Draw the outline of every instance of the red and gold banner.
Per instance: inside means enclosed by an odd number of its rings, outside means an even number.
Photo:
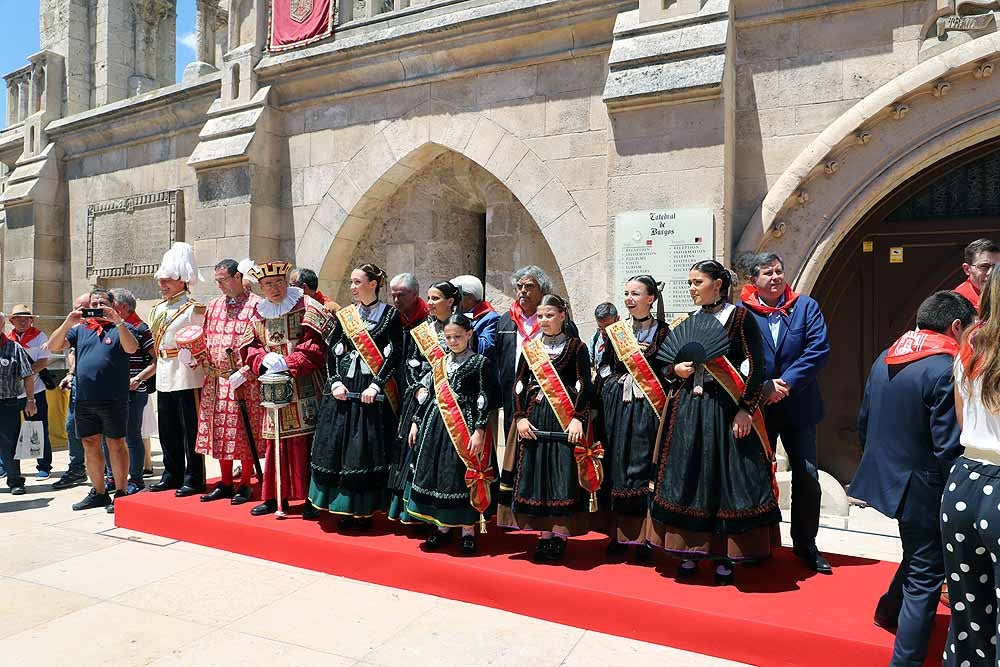
[[[642,390],[658,418],[662,414],[667,402],[667,396],[654,371],[642,351],[631,329],[629,322],[622,320],[607,326],[605,330],[618,356],[622,360],[633,379]]]
[[[745,382],[740,374],[727,357],[721,356],[706,362],[705,367],[716,381],[724,388],[734,402],[738,405],[745,389]],[[776,482],[774,457],[773,452],[768,436],[762,411],[757,407],[751,415],[752,427],[758,436],[764,453],[767,460],[772,463],[772,485],[776,500],[778,497],[778,487]]]
[[[355,305],[351,305],[338,310],[336,315],[348,337],[372,372],[376,374],[380,371],[385,360],[381,352],[366,327],[364,321]],[[385,394],[393,411],[398,415],[400,402],[400,398],[396,382],[393,377],[385,384]]]
[[[436,401],[442,419],[456,452],[467,468],[464,479],[469,490],[471,506],[480,513],[480,530],[485,533],[485,519],[484,514],[490,505],[490,487],[496,475],[490,466],[490,452],[488,447],[484,445],[482,454],[478,457],[473,454],[470,445],[472,434],[458,403],[457,398],[447,379],[445,355],[439,343],[437,336],[428,322],[424,322],[410,331],[419,349],[432,366]],[[484,442],[490,442],[488,436]]]
[[[269,50],[273,52],[285,50],[305,45],[332,36],[336,20],[336,0],[270,0],[270,13]]]

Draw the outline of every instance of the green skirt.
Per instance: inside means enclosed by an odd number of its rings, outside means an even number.
[[[374,513],[386,510],[386,493],[381,490],[353,491],[344,490],[334,485],[318,486],[314,480],[310,480],[309,499],[312,505],[318,509],[341,515],[345,515],[360,518],[371,517]]]

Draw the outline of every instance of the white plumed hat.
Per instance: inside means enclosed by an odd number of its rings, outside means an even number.
[[[250,274],[251,269],[253,269],[256,264],[252,258],[246,258],[238,263],[238,270],[244,277],[246,279],[253,283],[258,283],[258,280]]]
[[[182,242],[175,242],[171,248],[164,254],[159,268],[155,275],[156,279],[171,279],[180,280],[190,285],[203,281],[196,262],[193,247],[189,244]]]

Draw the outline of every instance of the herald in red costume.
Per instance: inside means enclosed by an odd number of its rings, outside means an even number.
[[[326,338],[332,327],[332,321],[319,303],[303,294],[301,288],[287,287],[287,292],[280,304],[267,300],[258,303],[240,345],[242,358],[257,377],[269,370],[287,371],[294,379],[292,403],[279,410],[280,422],[282,499],[296,500],[307,498],[310,473],[310,451],[324,376],[323,370],[326,357]],[[269,410],[264,413],[262,433],[266,446],[262,500],[273,502],[276,498],[274,448],[274,427]],[[283,262],[273,262],[255,267],[250,274],[264,285],[264,279],[279,276],[283,279],[291,265]]]
[[[223,485],[232,486],[232,460],[242,460],[243,474],[240,484],[249,485],[253,467],[252,456],[238,401],[243,398],[248,415],[254,440],[259,451],[263,448],[261,434],[263,415],[258,386],[248,367],[239,368],[242,362],[237,354],[231,362],[226,350],[237,350],[261,298],[249,292],[232,299],[224,295],[212,300],[208,305],[203,326],[208,350],[206,381],[202,389],[196,445],[197,453],[211,456],[221,462]],[[234,390],[229,380],[234,371],[239,371],[246,383]]]

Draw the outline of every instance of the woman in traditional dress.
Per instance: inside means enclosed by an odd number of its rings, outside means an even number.
[[[451,528],[462,527],[460,550],[463,555],[473,555],[476,551],[474,527],[477,522],[485,529],[485,519],[490,511],[490,483],[493,479],[492,466],[493,456],[486,433],[490,413],[497,407],[498,379],[491,362],[469,345],[474,335],[472,322],[463,314],[454,314],[446,322],[443,333],[449,351],[442,356],[433,349],[438,343],[436,338],[418,335],[418,345],[432,361],[432,382],[426,387],[432,396],[421,404],[414,417],[409,436],[410,445],[417,447],[412,480],[407,492],[408,513],[437,527],[421,546],[427,551],[439,549],[451,537]]]
[[[423,521],[410,516],[406,510],[405,491],[411,475],[415,449],[409,445],[409,432],[419,405],[426,401],[429,394],[427,387],[431,381],[424,382],[431,372],[431,364],[421,351],[414,336],[408,333],[404,335],[403,348],[404,359],[403,374],[405,381],[398,431],[397,458],[390,467],[388,487],[390,494],[388,518],[407,524],[427,525]],[[456,311],[461,301],[461,290],[450,281],[442,281],[429,286],[427,294],[427,307],[429,314],[425,322],[414,328],[429,326],[443,354],[448,349],[444,339],[444,326],[449,317]]]
[[[534,556],[535,562],[557,562],[562,560],[566,547],[566,537],[585,534],[588,529],[588,493],[581,488],[575,453],[575,446],[584,440],[593,396],[590,356],[584,341],[563,332],[567,306],[561,297],[550,294],[543,296],[536,314],[542,334],[540,339],[525,341],[517,372],[513,418],[519,441],[506,456],[503,478],[511,467],[513,475],[510,506],[499,505],[498,524],[520,529],[541,531]],[[559,437],[540,435],[541,432],[558,433]]]
[[[342,516],[338,527],[343,530],[370,528],[373,514],[386,508],[387,449],[396,432],[399,395],[394,375],[402,354],[402,331],[399,315],[395,308],[379,300],[379,293],[386,280],[386,273],[373,264],[365,264],[352,271],[350,288],[354,304],[339,310],[328,343],[329,394],[324,396],[319,413],[311,460],[312,474],[309,497],[313,506]]]
[[[660,449],[647,533],[650,542],[682,558],[677,576],[682,579],[696,575],[698,560],[712,559],[716,561],[715,578],[720,585],[732,582],[734,561],[756,561],[770,555],[781,517],[775,494],[771,451],[758,406],[762,396],[764,366],[761,337],[756,321],[744,307],[730,304],[728,298],[732,284],[731,273],[717,261],[709,260],[696,263],[689,272],[689,289],[694,305],[701,307],[689,317],[709,317],[708,325],[724,327],[729,340],[728,352],[697,366],[689,361],[673,365],[673,373],[684,381],[678,395],[672,401]]]
[[[607,532],[611,538],[607,551],[610,557],[622,557],[629,543],[636,544],[636,560],[649,563],[653,552],[644,539],[643,526],[648,510],[649,485],[653,477],[653,451],[662,413],[666,405],[667,385],[673,375],[663,376],[654,359],[656,351],[669,334],[669,328],[662,319],[662,304],[658,286],[653,276],[641,275],[628,280],[624,288],[624,301],[630,317],[605,327],[606,346],[598,370],[598,383],[606,442],[605,464],[607,485],[610,491],[610,520]],[[653,303],[659,303],[656,318],[652,314]]]

